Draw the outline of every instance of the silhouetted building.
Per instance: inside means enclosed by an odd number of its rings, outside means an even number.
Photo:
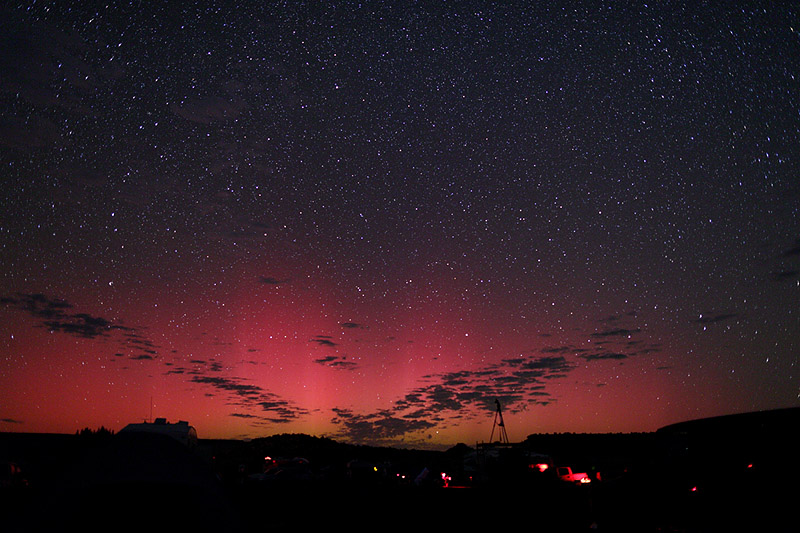
[[[146,422],[135,424],[129,424],[122,429],[119,433],[152,433],[166,435],[171,437],[188,446],[193,446],[197,444],[197,434],[195,428],[189,425],[188,421],[180,421],[176,423],[168,423],[165,418],[156,418],[154,422],[150,423]]]

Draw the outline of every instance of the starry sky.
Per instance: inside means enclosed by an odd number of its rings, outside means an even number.
[[[201,438],[248,438],[295,431],[355,443],[436,448],[489,440],[497,398],[512,442],[538,432],[634,432],[695,418],[800,405],[800,7],[791,2],[204,2],[28,2],[2,7],[0,32],[0,431],[73,433],[83,427],[119,429],[152,416],[191,422]]]

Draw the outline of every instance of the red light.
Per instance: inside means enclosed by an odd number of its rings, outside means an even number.
[[[692,487],[691,491],[694,492],[698,491],[697,490],[697,487],[695,486],[693,487]]]
[[[534,469],[538,469],[539,472],[543,472],[547,470],[550,466],[546,463],[539,463],[537,464],[533,464],[529,465],[529,468]]]
[[[753,464],[751,463],[747,465],[747,467],[748,469],[753,468]]]

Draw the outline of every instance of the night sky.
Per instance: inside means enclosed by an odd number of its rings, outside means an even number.
[[[497,398],[512,442],[538,432],[645,432],[686,419],[800,405],[800,6],[790,2],[531,2],[523,7],[481,2],[187,3],[18,2],[0,13],[0,431],[73,433],[82,427],[118,429],[151,416],[190,421],[202,437],[244,438],[299,432],[357,443],[439,447],[489,440]]]

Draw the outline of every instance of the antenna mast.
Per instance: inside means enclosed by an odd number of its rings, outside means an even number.
[[[494,436],[495,429],[498,428],[498,434],[499,442],[504,444],[508,444],[509,442],[502,414],[501,406],[499,401],[497,398],[495,401],[497,409],[495,415],[492,431],[490,438],[491,443]]]

